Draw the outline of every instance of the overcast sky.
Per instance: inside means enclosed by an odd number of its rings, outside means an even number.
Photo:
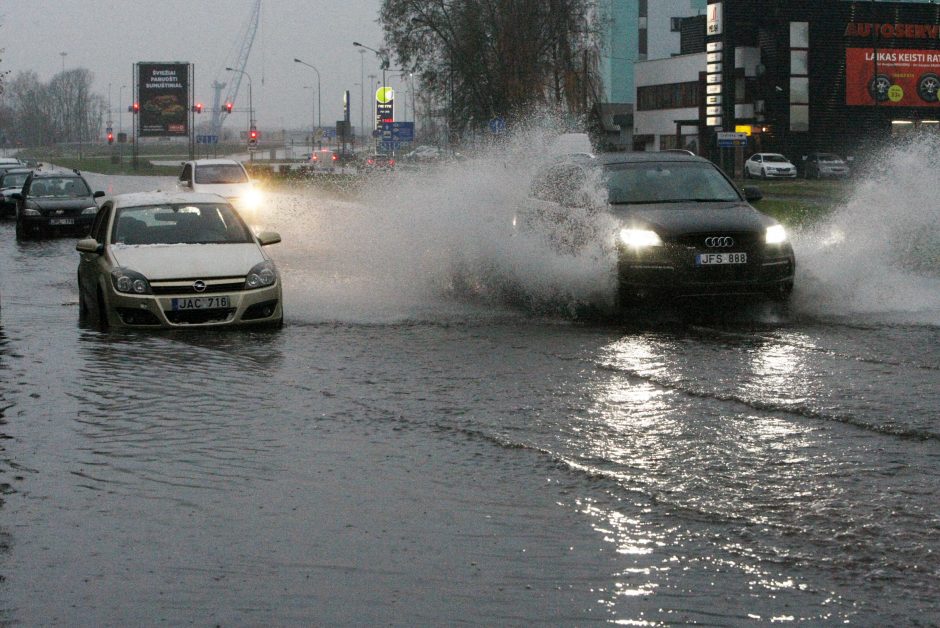
[[[130,126],[126,107],[131,100],[132,65],[140,61],[178,61],[194,63],[196,101],[211,105],[213,80],[228,81],[234,76],[223,68],[235,65],[241,38],[255,2],[251,0],[1,0],[0,7],[0,71],[35,71],[45,83],[64,68],[88,68],[95,77],[94,90],[108,99],[109,85],[114,124],[117,128],[119,103],[124,105],[123,125]],[[361,56],[353,41],[378,49],[382,45],[382,32],[377,20],[381,0],[262,0],[262,19],[245,69],[252,81],[252,98],[258,124],[262,129],[309,128],[314,114],[314,91],[303,86],[317,86],[315,71],[293,62],[295,57],[317,67],[320,77],[323,126],[330,126],[342,117],[342,93],[348,89],[351,93],[353,126],[360,126],[360,75],[364,64],[366,90],[366,125],[371,117],[370,74],[381,76],[378,59],[370,51]],[[247,110],[248,82],[243,79],[235,108]],[[404,84],[399,78],[389,78],[388,84],[394,86],[404,101]]]

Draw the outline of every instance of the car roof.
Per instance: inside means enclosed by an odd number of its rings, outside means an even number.
[[[33,179],[46,178],[79,178],[83,179],[82,175],[78,172],[67,170],[30,170]]]
[[[215,159],[199,159],[188,162],[198,166],[205,165],[233,165],[231,164],[241,165],[241,162],[231,159],[225,159],[217,158]]]
[[[705,158],[685,153],[673,152],[633,151],[635,152],[611,153],[604,153],[600,154],[595,157],[596,163],[604,165],[623,163],[652,163],[675,162],[712,163]]]
[[[189,203],[229,203],[219,195],[212,193],[177,191],[152,191],[150,192],[138,192],[113,195],[109,200],[116,208],[149,205]]]

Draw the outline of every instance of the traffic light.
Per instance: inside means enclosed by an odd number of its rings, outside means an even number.
[[[113,132],[108,131],[107,136],[107,140],[108,144],[113,144],[114,138]]]
[[[203,104],[201,103],[197,103],[192,107],[192,111],[198,114],[201,114],[203,110]]]
[[[225,107],[225,112],[230,113],[232,113],[233,109],[233,103],[229,102],[226,102]]]
[[[259,131],[255,127],[251,127],[248,134],[248,143],[249,147],[253,147],[257,146],[260,135]]]
[[[138,102],[134,102],[134,103],[128,106],[128,111],[134,114],[138,114],[140,109],[140,106]]]

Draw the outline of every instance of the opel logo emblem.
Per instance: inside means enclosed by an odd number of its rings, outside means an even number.
[[[194,281],[193,287],[194,291],[200,293],[205,291],[206,287],[205,281],[200,280]]]
[[[722,237],[709,237],[705,239],[705,246],[712,248],[726,248],[734,246],[734,240],[732,237],[724,236]]]

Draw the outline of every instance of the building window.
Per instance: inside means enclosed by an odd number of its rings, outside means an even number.
[[[790,48],[809,48],[809,22],[790,22]]]
[[[670,17],[670,28],[671,32],[681,32],[683,17]]]
[[[794,132],[809,132],[809,105],[790,105],[790,130]]]
[[[637,111],[645,111],[680,108],[697,108],[700,103],[700,89],[698,81],[637,87]]]
[[[793,104],[809,104],[809,86],[808,77],[790,77],[790,102]]]
[[[809,74],[808,69],[808,50],[791,50],[790,55],[791,59],[790,68],[790,73],[793,75],[805,76]]]

